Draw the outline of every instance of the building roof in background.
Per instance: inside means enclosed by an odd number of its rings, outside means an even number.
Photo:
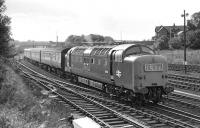
[[[156,26],[155,31],[156,33],[162,30],[163,29],[165,29],[169,32],[172,30],[178,31],[176,32],[183,31],[184,30],[184,26],[178,25],[177,27],[175,24],[172,26],[162,26],[162,25],[160,26]]]

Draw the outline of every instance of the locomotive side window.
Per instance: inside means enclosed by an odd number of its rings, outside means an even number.
[[[144,54],[155,54],[153,50],[147,47],[143,46],[141,46],[141,53]]]
[[[81,56],[80,59],[81,64],[83,61]]]
[[[85,58],[83,59],[84,63],[89,63],[90,62],[89,58]]]
[[[104,66],[107,66],[108,64],[107,59],[105,59],[104,64]]]
[[[98,65],[101,65],[101,61],[102,60],[98,59]]]
[[[94,64],[94,58],[91,58],[91,63]]]

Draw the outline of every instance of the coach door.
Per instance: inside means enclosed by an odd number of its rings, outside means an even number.
[[[122,55],[123,51],[121,50],[117,50],[119,51],[115,51],[113,54],[114,58],[113,59],[113,72],[114,80],[116,84],[117,85],[121,86],[123,84],[122,81],[123,74],[122,63]]]

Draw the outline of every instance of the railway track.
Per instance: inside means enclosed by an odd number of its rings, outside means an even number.
[[[199,92],[200,90],[200,78],[188,76],[188,75],[171,74],[170,74],[168,74],[168,79],[169,77],[168,81],[168,85],[169,84],[174,87],[177,88],[183,89],[186,90],[194,91]]]
[[[170,94],[168,98],[165,99],[166,102],[164,104],[166,105],[180,110],[186,112],[193,114],[197,116],[200,116],[200,101],[199,97],[195,97],[192,95],[193,96],[188,96],[178,93],[173,93],[171,94]],[[198,118],[200,117],[196,117],[194,118]]]
[[[145,108],[148,109],[157,113],[162,114],[166,117],[169,117],[178,122],[181,121],[179,122],[183,122],[188,125],[185,127],[192,127],[199,128],[200,126],[200,117],[196,115],[182,111],[178,109],[170,107],[166,105],[159,104],[154,106],[152,105],[151,105]]]
[[[99,98],[89,95],[86,96],[89,97],[101,103],[107,104],[107,106],[117,111],[120,111],[128,116],[133,117],[136,119],[134,120],[139,120],[145,124],[147,124],[154,128],[169,128],[173,127],[196,128],[199,126],[200,122],[200,120],[194,118],[198,117],[197,116],[184,112],[162,105],[153,105],[142,107],[137,107],[135,108],[128,105],[119,103],[115,101],[115,102],[107,100],[105,101],[104,99],[97,97]],[[195,125],[194,126],[194,121],[197,124]]]
[[[200,84],[200,78],[199,77],[195,77],[187,75],[175,74],[168,74],[168,78],[173,79],[184,81],[189,82],[196,83]]]
[[[128,118],[120,113],[109,108],[104,105],[97,102],[88,98],[76,91],[70,88],[68,88],[57,82],[53,81],[50,80],[49,78],[41,77],[41,75],[36,76],[32,74],[26,73],[28,72],[23,72],[25,75],[25,77],[29,78],[36,81],[37,82],[50,92],[58,97],[59,97],[59,99],[68,104],[70,104],[74,111],[83,115],[85,115],[91,118],[101,125],[102,127],[113,128],[123,127],[126,128],[148,128],[148,126],[146,126],[130,118]]]
[[[157,108],[156,107],[154,111],[152,107],[151,109],[153,110],[143,109],[139,109],[129,107],[125,105],[120,105],[122,106],[116,105],[116,103],[114,100],[105,100],[103,96],[96,96],[96,98],[93,97],[92,99],[90,96],[91,100],[92,100],[99,101],[96,103],[100,103],[102,105],[107,107],[108,109],[115,110],[116,113],[120,113],[118,114],[121,115],[120,121],[116,119],[116,116],[112,116],[115,118],[113,119],[108,119],[106,120],[119,121],[120,123],[121,119],[123,121],[123,118],[121,117],[125,117],[129,119],[125,121],[124,122],[128,124],[126,126],[131,127],[135,124],[138,128],[137,124],[139,124],[139,127],[154,127],[158,128],[167,127],[189,127],[194,128],[197,126],[199,126],[199,120],[195,120],[193,116],[192,115],[186,116],[186,114],[180,114],[180,112],[174,112],[175,117],[171,117],[166,115],[161,114],[164,110],[163,108],[161,112],[161,110]],[[95,105],[88,104],[89,108],[90,107],[92,111],[95,111],[99,114],[101,115],[106,115],[107,117],[113,117],[111,116],[107,116],[107,110],[105,114],[100,112],[101,108],[98,110],[97,111],[94,109],[96,108],[91,108],[91,107]],[[78,96],[75,96],[70,100],[74,102],[77,101],[76,103],[81,103],[82,99],[80,99],[80,100],[76,98]],[[192,117],[192,123],[196,123],[196,125],[192,125],[192,124],[188,122],[186,124],[185,121],[190,117]],[[63,88],[63,85],[64,83],[57,80],[54,80],[54,82],[57,81]],[[84,93],[84,94],[80,94],[85,96],[88,98],[89,96],[85,94],[90,94],[92,93]],[[98,100],[97,99],[97,97],[101,98],[102,100],[101,102]],[[92,118],[94,115],[94,114],[91,115],[89,114]],[[77,111],[77,109],[73,107],[74,110]],[[89,88],[88,92],[92,91]],[[64,90],[63,95],[66,93]],[[165,113],[167,113],[167,110],[165,110]],[[128,123],[132,122],[133,124],[130,124]],[[81,104],[77,105],[80,106],[81,106]],[[87,106],[88,105],[83,105],[83,106]],[[70,96],[65,95],[68,97]],[[72,100],[75,99],[75,101]],[[110,105],[113,104],[112,106]],[[99,113],[97,112],[100,111]]]

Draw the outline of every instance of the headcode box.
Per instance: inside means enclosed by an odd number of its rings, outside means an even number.
[[[98,124],[94,121],[91,119],[87,117],[82,117],[84,118],[75,119],[73,120],[73,124],[74,128],[101,128],[99,124]]]

